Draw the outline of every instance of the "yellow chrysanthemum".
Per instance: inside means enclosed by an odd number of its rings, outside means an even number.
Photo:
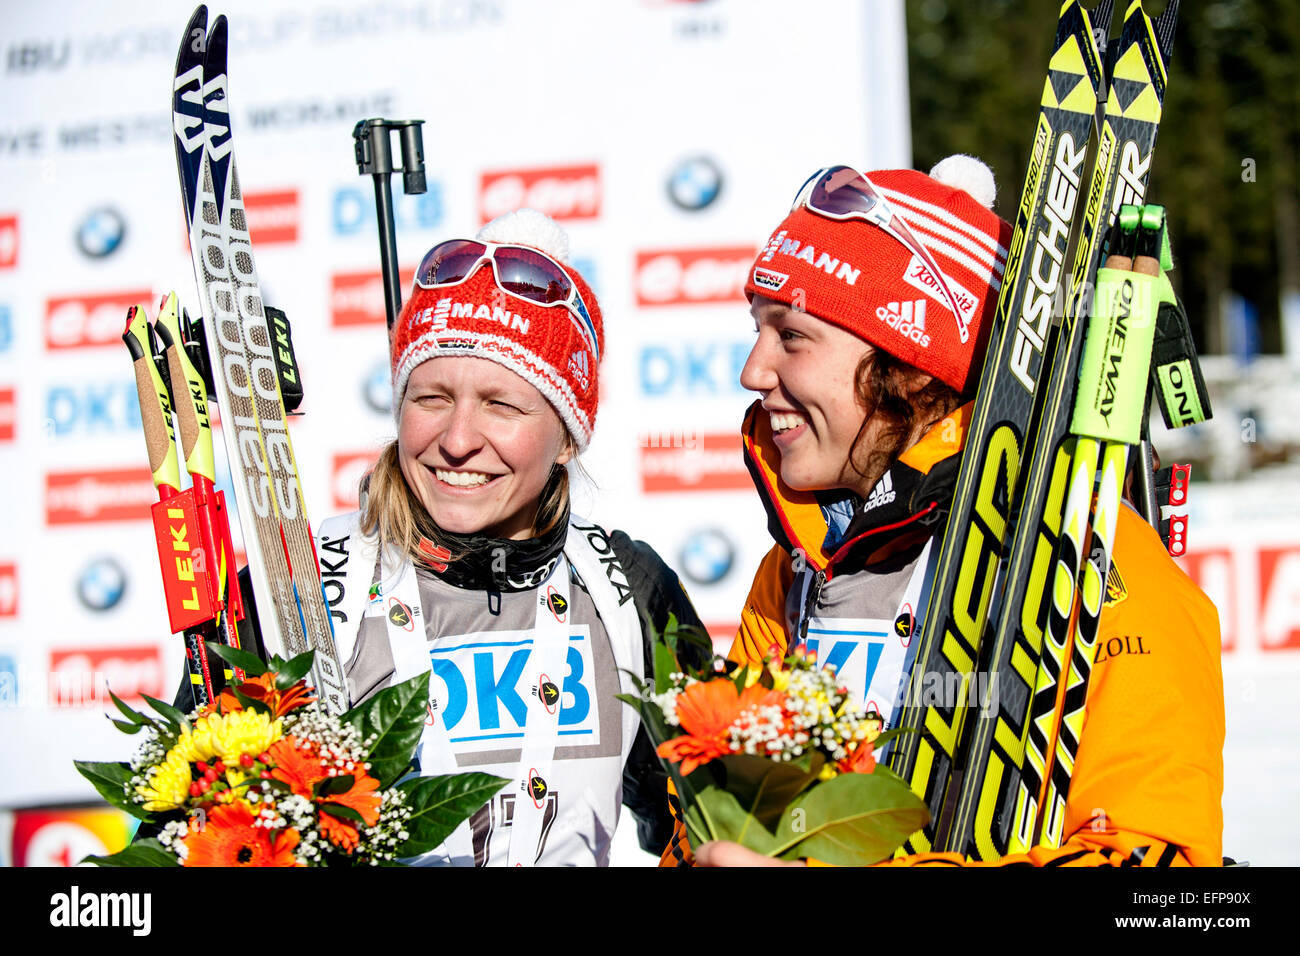
[[[839,775],[838,767],[832,762],[827,762],[823,766],[818,775],[818,781],[827,781]]]
[[[225,773],[225,778],[227,783],[232,789],[238,787],[248,778],[248,774],[238,766],[228,766]]]
[[[218,756],[228,765],[237,764],[243,754],[256,756],[264,752],[282,736],[281,720],[272,721],[267,714],[253,710],[243,710],[220,716],[220,726],[213,729],[213,743]]]
[[[191,733],[182,735],[175,748],[192,761],[209,761],[219,758],[229,766],[236,765],[243,754],[258,756],[282,736],[281,720],[272,721],[267,714],[253,710],[241,710],[226,714],[211,714],[195,722]]]
[[[194,722],[191,732],[182,733],[172,751],[182,753],[189,762],[212,761],[216,755],[213,745],[210,721],[214,719],[219,719],[219,715],[209,715]]]
[[[190,764],[184,755],[174,747],[161,763],[150,770],[145,783],[137,788],[137,793],[145,798],[144,809],[148,811],[164,811],[178,808],[183,805],[188,797],[192,778]]]

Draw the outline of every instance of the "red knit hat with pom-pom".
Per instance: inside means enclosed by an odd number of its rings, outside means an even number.
[[[995,186],[988,167],[970,156],[945,159],[927,175],[913,170],[870,171],[865,176],[941,269],[961,315],[955,316],[927,266],[913,250],[885,229],[865,219],[830,219],[800,205],[782,221],[758,255],[745,285],[747,296],[763,295],[832,323],[963,392],[971,389],[981,370],[1012,229],[991,210]]]

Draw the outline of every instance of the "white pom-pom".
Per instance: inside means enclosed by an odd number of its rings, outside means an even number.
[[[992,209],[996,196],[996,186],[994,176],[988,165],[976,157],[964,154],[955,154],[940,161],[931,169],[929,175],[937,181],[951,187],[964,190],[983,206]]]
[[[538,210],[526,207],[497,217],[482,227],[475,238],[481,242],[506,243],[527,245],[540,250],[561,262],[567,262],[569,251],[569,240],[566,232],[558,223]]]

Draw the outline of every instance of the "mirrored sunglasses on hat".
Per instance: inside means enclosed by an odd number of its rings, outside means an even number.
[[[958,307],[947,277],[928,250],[916,237],[899,214],[889,205],[884,196],[865,175],[851,167],[841,165],[824,168],[811,176],[799,190],[791,207],[792,212],[801,207],[823,217],[840,221],[860,219],[877,226],[903,245],[921,261],[956,319],[960,338],[964,344],[969,338],[968,324]]]
[[[594,323],[577,287],[561,264],[547,255],[531,247],[457,239],[445,241],[433,247],[423,258],[416,272],[415,284],[422,289],[443,288],[458,285],[469,279],[485,261],[490,263],[495,283],[502,292],[536,305],[565,307],[579,333],[587,344],[595,361],[600,359],[599,342]]]

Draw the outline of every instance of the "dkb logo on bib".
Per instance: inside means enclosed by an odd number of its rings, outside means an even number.
[[[442,638],[429,650],[433,672],[430,689],[452,744],[458,752],[496,750],[524,738],[527,715],[526,699],[535,693],[537,669],[528,667],[534,644],[532,631],[504,631]],[[599,720],[590,633],[586,626],[571,627],[562,680],[558,684],[558,742],[582,745],[599,742]],[[544,691],[550,699],[557,684],[548,680]]]

